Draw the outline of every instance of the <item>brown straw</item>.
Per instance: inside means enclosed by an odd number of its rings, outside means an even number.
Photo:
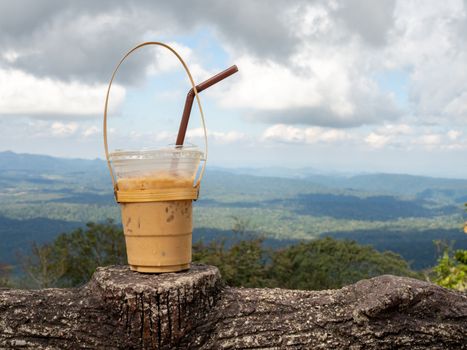
[[[195,95],[193,88],[191,88],[188,93],[186,99],[178,134],[176,142],[176,146],[180,146],[183,145],[187,129],[192,107]],[[229,68],[219,73],[196,86],[196,89],[198,93],[202,91],[224,79],[239,71],[236,65],[234,65]]]

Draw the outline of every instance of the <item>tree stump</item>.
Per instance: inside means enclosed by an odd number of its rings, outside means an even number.
[[[204,265],[194,265],[188,272],[157,275],[132,272],[128,267],[113,266],[98,269],[89,283],[81,288],[70,289],[16,290],[6,289],[0,291],[0,348],[63,349],[91,348],[122,349],[234,349],[238,348],[337,349],[467,349],[467,294],[448,290],[430,283],[413,279],[386,275],[362,281],[338,290],[314,291],[232,288],[223,285],[217,268]]]

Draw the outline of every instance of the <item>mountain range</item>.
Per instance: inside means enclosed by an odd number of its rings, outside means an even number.
[[[455,241],[454,246],[467,248],[467,236],[460,231],[464,220],[464,204],[467,200],[467,180],[428,177],[403,174],[350,174],[328,173],[309,168],[298,169],[276,168],[246,168],[232,169],[208,167],[201,191],[201,195],[194,208],[195,239],[211,240],[230,236],[232,227],[240,222],[251,233],[265,237],[268,245],[278,247],[300,240],[314,239],[326,235],[338,238],[350,238],[362,243],[374,245],[379,250],[393,250],[412,262],[412,266],[419,269],[429,267],[436,262],[437,253],[433,240]],[[62,232],[67,232],[90,221],[101,221],[111,218],[119,222],[119,209],[114,200],[106,163],[102,160],[66,159],[40,155],[20,154],[0,151],[0,214],[0,262],[16,263],[16,252],[28,249],[32,241],[46,243]]]

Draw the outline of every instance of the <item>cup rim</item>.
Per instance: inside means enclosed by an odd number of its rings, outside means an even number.
[[[112,161],[124,160],[147,159],[164,159],[176,157],[177,158],[182,158],[201,159],[204,154],[196,145],[190,144],[186,144],[181,146],[173,144],[162,148],[150,147],[142,148],[138,150],[127,150],[117,149],[109,153],[109,159]]]

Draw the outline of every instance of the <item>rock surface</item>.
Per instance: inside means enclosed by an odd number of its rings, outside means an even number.
[[[223,285],[217,268],[204,265],[194,265],[189,272],[155,275],[134,273],[126,267],[115,266],[98,269],[89,283],[81,288],[72,289],[16,290],[0,290],[0,348],[63,349],[89,348],[94,349],[234,349],[238,348],[343,349],[467,349],[467,295],[445,289],[429,283],[413,279],[393,276],[382,276],[360,282],[337,290],[317,291],[230,288]]]

